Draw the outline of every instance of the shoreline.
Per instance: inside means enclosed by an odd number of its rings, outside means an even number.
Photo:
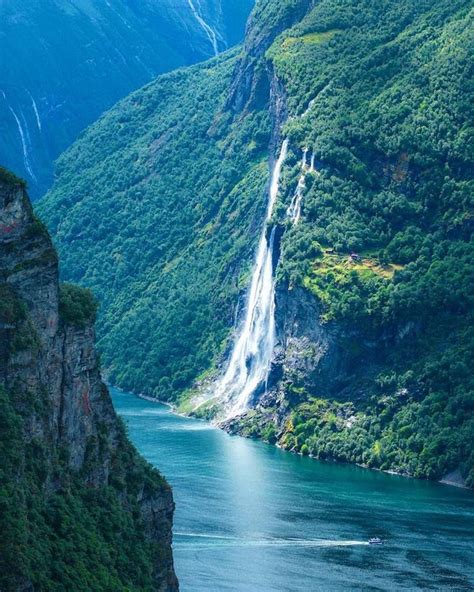
[[[121,392],[132,395],[138,398],[146,401],[151,403],[158,404],[168,407],[173,414],[179,417],[192,420],[206,422],[212,427],[217,427],[212,424],[204,419],[195,417],[178,412],[176,405],[170,402],[161,400],[151,396],[140,393],[136,393],[132,391],[125,390],[120,387],[107,383],[107,387],[110,389],[112,388]]]
[[[368,470],[372,470],[394,476],[440,484],[465,490],[473,490],[466,485],[458,469],[448,473],[438,480],[420,479],[408,474],[402,473],[392,469],[386,469],[386,470],[357,463],[344,462],[333,459],[326,461],[337,464],[344,464],[351,465]],[[107,383],[107,387],[120,391],[124,393],[128,393],[138,398],[149,402],[163,405],[169,408],[174,415],[184,418],[208,423],[210,427],[226,431],[205,419],[195,417],[178,412],[177,408],[174,404],[167,401],[163,401],[151,396],[126,390]],[[312,454],[304,455],[300,452],[286,449],[277,443],[273,444],[264,441],[260,438],[248,438],[239,434],[233,434],[226,432],[230,435],[255,440],[271,446],[274,446],[280,450],[318,461]]]

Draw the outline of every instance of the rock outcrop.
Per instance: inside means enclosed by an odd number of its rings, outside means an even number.
[[[127,439],[123,427],[115,413],[106,387],[101,379],[98,356],[94,344],[95,303],[88,291],[71,286],[59,286],[57,257],[47,231],[34,215],[22,182],[1,169],[0,189],[0,388],[6,395],[9,408],[21,424],[19,465],[9,472],[5,458],[0,461],[1,486],[9,487],[9,479],[16,479],[20,491],[26,481],[25,496],[33,487],[39,492],[44,506],[55,496],[69,496],[75,500],[81,498],[80,490],[107,490],[113,501],[117,521],[130,521],[136,529],[135,536],[151,556],[149,570],[153,570],[148,589],[163,591],[178,590],[171,554],[171,529],[174,506],[171,489],[160,475],[140,458]],[[8,566],[8,534],[0,547],[0,561],[10,573],[0,585],[1,590],[43,589],[27,560]],[[39,475],[31,476],[28,455],[33,448],[41,448],[42,455],[34,467],[42,467]],[[117,569],[119,582],[138,590],[140,583],[121,571],[123,566]],[[24,508],[25,517],[33,522],[36,518]],[[46,533],[42,549],[51,543]],[[56,582],[53,565],[49,581]],[[104,525],[93,523],[99,534]],[[122,534],[113,533],[120,544]],[[48,536],[62,537],[57,531]],[[0,528],[4,533],[8,525],[2,524]],[[0,524],[7,517],[0,513]],[[102,589],[92,583],[90,589]],[[5,436],[7,451],[10,443]]]

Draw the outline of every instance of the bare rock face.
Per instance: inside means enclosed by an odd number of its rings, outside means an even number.
[[[154,566],[154,590],[173,591],[178,589],[171,555],[171,531],[174,506],[171,489],[160,475],[140,458],[128,441],[113,408],[108,391],[101,378],[95,344],[94,320],[95,305],[87,291],[71,287],[62,298],[58,280],[58,260],[47,231],[34,215],[23,185],[18,179],[1,170],[0,175],[0,386],[7,394],[14,393],[16,410],[23,419],[23,440],[39,442],[47,452],[47,469],[41,486],[46,498],[62,487],[57,478],[58,450],[71,480],[80,477],[80,482],[91,488],[109,486],[120,481],[123,485],[117,488],[116,495],[125,513],[131,512],[130,498],[138,503],[143,527],[141,534],[159,549]],[[137,465],[143,469],[142,482],[134,482],[133,489],[127,485],[129,472]],[[21,583],[17,589],[36,589],[29,581]]]
[[[276,3],[272,5],[264,2],[257,6],[249,18],[242,57],[238,63],[227,103],[227,108],[238,114],[239,113],[262,107],[268,100],[271,76],[262,62],[262,58],[278,34],[300,20],[313,5],[313,0],[296,0],[290,5],[283,2],[281,6]],[[262,21],[266,25],[262,27]]]
[[[287,285],[279,285],[276,294],[276,314],[277,344],[270,382],[275,385],[279,382],[289,382],[312,391],[334,396],[341,393],[353,383],[353,375],[356,369],[350,352],[343,346],[353,339],[360,340],[361,336],[355,331],[331,322],[322,324],[320,305],[310,292],[300,287],[289,289]],[[366,353],[371,351],[370,343],[366,343]]]
[[[338,321],[321,322],[321,304],[309,291],[302,287],[289,288],[287,284],[277,284],[276,295],[276,320],[277,343],[269,383],[274,389],[283,383],[290,383],[325,397],[330,397],[342,400],[355,400],[365,397],[365,388],[371,383],[393,348],[416,330],[415,326],[409,325],[399,326],[395,324],[385,327],[383,331],[354,323],[349,324]]]
[[[321,322],[321,303],[304,287],[289,287],[285,282],[276,285],[275,307],[276,343],[266,392],[255,397],[248,412],[225,423],[222,428],[232,433],[261,437],[266,425],[273,424],[279,430],[283,430],[289,415],[297,404],[301,402],[298,393],[308,392],[341,401],[355,401],[365,398],[369,389],[385,358],[396,343],[412,332],[413,327],[400,328],[394,327],[383,333],[372,334],[367,328],[334,321]]]

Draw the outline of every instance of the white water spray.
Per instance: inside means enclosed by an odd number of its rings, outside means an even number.
[[[310,163],[308,166],[307,159],[308,149],[304,147],[301,165],[301,173],[295,193],[287,210],[287,216],[295,225],[299,222],[301,215],[301,206],[302,200],[306,186],[305,182],[307,172],[310,172],[318,174],[315,167],[315,163],[316,155],[314,151],[311,154]]]
[[[214,30],[204,19],[201,14],[201,8],[198,0],[188,0],[188,3],[193,15],[205,33],[207,37],[213,48],[214,54],[216,57],[219,53],[218,44],[218,35]],[[197,2],[197,9],[193,2]]]
[[[259,242],[244,320],[238,333],[226,371],[216,386],[215,395],[228,408],[228,418],[237,416],[246,410],[252,396],[258,388],[266,387],[275,341],[273,254],[275,228],[267,241],[266,234],[266,223],[271,217],[278,192],[281,169],[288,151],[288,140],[284,140],[279,156],[274,165],[271,179],[265,225]]]
[[[304,147],[302,160],[301,165],[301,172],[297,187],[295,193],[289,206],[287,210],[287,215],[289,219],[294,223],[292,224],[297,224],[300,218],[301,214],[301,203],[304,191],[306,187],[305,182],[306,175],[308,168],[307,161],[307,157],[308,149]],[[312,155],[311,163],[313,163],[313,157]]]

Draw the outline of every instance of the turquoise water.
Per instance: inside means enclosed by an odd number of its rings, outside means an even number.
[[[167,408],[112,389],[115,407],[128,425],[129,435],[142,454],[161,470],[173,487],[176,504],[174,543],[175,566],[182,592],[265,592],[444,590],[474,590],[474,494],[466,490],[394,476],[350,466],[324,463],[301,457],[258,442],[230,436],[202,422],[173,415]],[[386,541],[383,546],[368,546],[366,540],[377,535]]]

